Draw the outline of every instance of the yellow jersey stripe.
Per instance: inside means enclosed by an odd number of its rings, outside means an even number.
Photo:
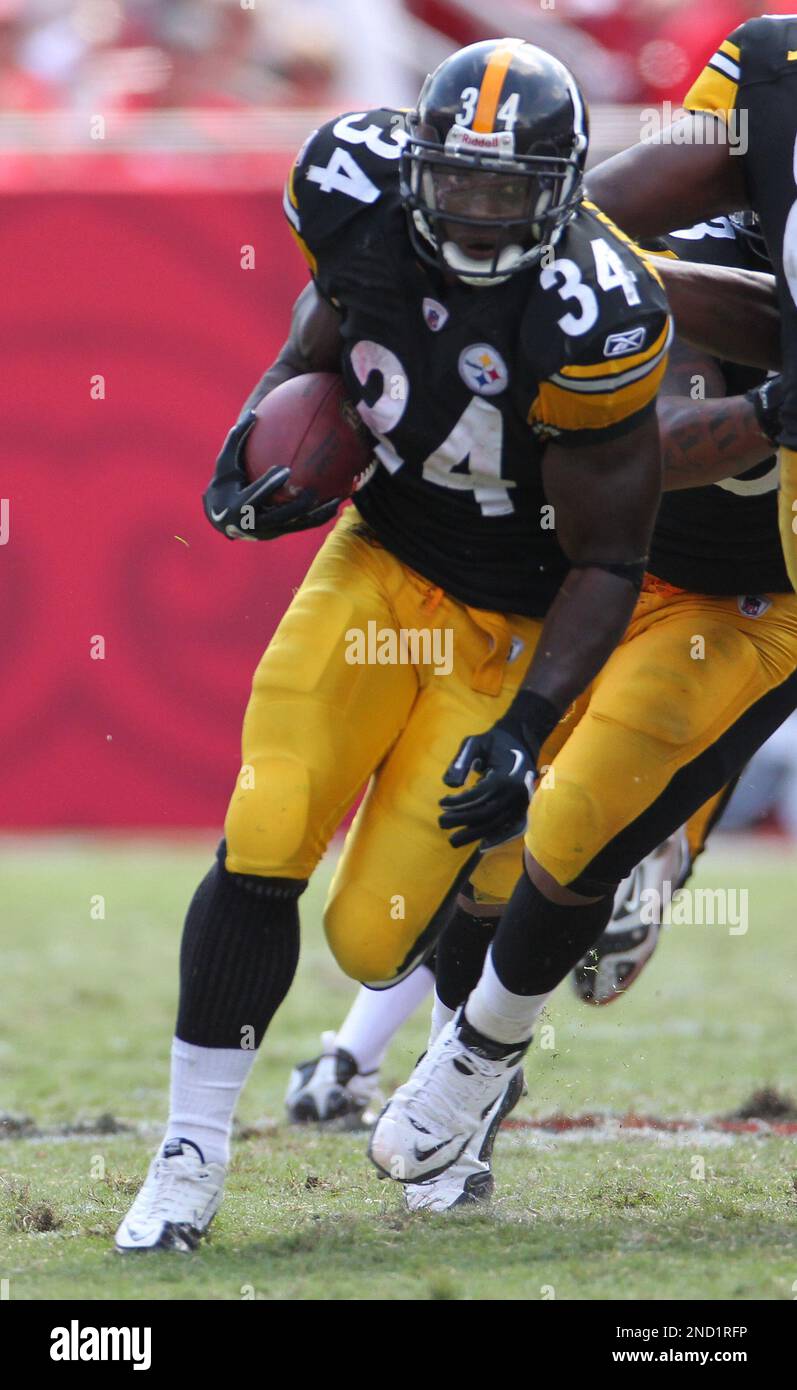
[[[313,275],[317,275],[318,265],[317,260],[302,236],[290,222],[289,229],[297,244]]]
[[[719,46],[719,52],[726,54],[738,63],[741,57],[741,50],[739,46],[726,39]]]
[[[616,391],[592,394],[571,392],[549,381],[540,384],[539,393],[529,412],[529,423],[540,421],[565,431],[596,430],[610,427],[641,411],[654,400],[666,369],[667,361],[666,355],[657,367],[637,381]]]
[[[572,365],[563,367],[556,377],[579,379],[606,378],[621,375],[650,361],[668,345],[672,329],[669,319],[660,334],[652,345],[641,352],[606,360],[585,366]]]
[[[738,91],[738,83],[708,65],[701,73],[684,98],[684,107],[689,110],[704,111],[723,116],[735,108]]]
[[[295,162],[291,168],[287,184],[287,190],[289,199],[294,208],[298,210],[298,199],[295,190],[295,179],[297,167]]]
[[[477,105],[472,125],[473,132],[488,133],[493,131],[499,101],[505,78],[515,52],[515,46],[506,45],[496,49],[488,61],[482,81]]]

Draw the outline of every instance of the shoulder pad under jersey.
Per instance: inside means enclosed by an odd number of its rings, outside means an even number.
[[[398,161],[406,138],[404,116],[401,112],[382,108],[373,111],[348,113],[328,122],[312,133],[298,154],[286,184],[283,205],[290,227],[315,275],[326,250],[334,244],[339,249],[342,235],[365,210],[398,197]]]
[[[585,201],[582,212],[572,225],[554,259],[540,270],[540,289],[524,333],[524,354],[540,385],[529,412],[529,421],[538,438],[576,444],[604,443],[634,427],[653,404],[665,370],[672,329],[665,293],[652,262],[594,205]]]

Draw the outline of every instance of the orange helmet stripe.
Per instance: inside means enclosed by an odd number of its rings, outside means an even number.
[[[472,125],[473,132],[488,133],[493,132],[497,108],[507,71],[511,63],[517,47],[517,41],[511,45],[501,46],[494,51],[487,64],[482,81],[477,105]]]

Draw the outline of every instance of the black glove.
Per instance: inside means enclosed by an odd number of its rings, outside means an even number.
[[[441,798],[440,805],[445,809],[438,822],[443,830],[459,827],[449,840],[456,848],[481,840],[480,850],[485,851],[515,838],[524,832],[529,802],[537,774],[537,763],[541,746],[559,720],[559,714],[548,700],[524,689],[518,693],[504,716],[486,733],[466,738],[443,778],[447,786],[462,787],[471,771],[482,772],[481,779],[474,787],[458,795]]]
[[[231,539],[267,540],[322,525],[333,517],[342,499],[337,499],[319,504],[312,493],[306,491],[290,502],[270,505],[269,500],[284,484],[291,474],[288,467],[275,466],[255,482],[249,483],[241,456],[246,439],[255,422],[254,411],[230,430],[217,460],[213,477],[203,497],[204,512],[213,527]]]
[[[778,374],[768,378],[758,386],[745,393],[745,398],[753,404],[757,422],[762,433],[774,443],[778,442],[782,427],[780,415],[784,394],[783,376]]]

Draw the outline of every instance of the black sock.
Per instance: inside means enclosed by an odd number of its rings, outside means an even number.
[[[610,919],[613,903],[613,894],[581,906],[555,905],[535,886],[524,871],[503,914],[493,942],[492,959],[498,977],[507,990],[519,995],[534,995],[551,992],[598,939]]]
[[[458,903],[450,920],[438,941],[435,971],[435,986],[438,997],[448,1008],[457,1009],[469,995],[481,976],[485,958],[498,924],[498,918],[479,918]]]
[[[228,873],[221,862],[216,863],[197,889],[187,913],[180,951],[180,995],[176,1034],[181,1040],[204,1047],[241,1048],[245,1029],[253,1030],[247,1045],[258,1047],[272,1018],[288,992],[295,973],[299,952],[298,898],[305,885],[302,881],[264,879]]]

